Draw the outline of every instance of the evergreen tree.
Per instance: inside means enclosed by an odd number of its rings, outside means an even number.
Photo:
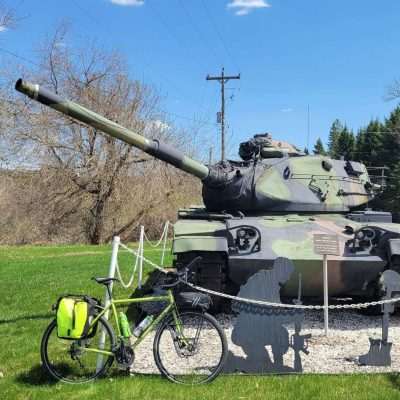
[[[383,208],[389,211],[394,212],[400,212],[400,160],[392,168],[389,174],[389,178],[387,184],[387,186],[384,192],[381,196],[381,199],[383,204]]]
[[[400,105],[391,112],[390,117],[385,120],[385,124],[382,128],[382,147],[380,157],[381,165],[385,165],[393,167],[400,161]]]
[[[382,137],[383,125],[377,120],[371,120],[367,127],[363,130],[363,134],[362,141],[358,146],[357,150],[360,156],[360,159],[368,166],[380,166],[381,162],[382,142]]]
[[[333,158],[340,158],[340,154],[338,153],[338,149],[337,145],[340,134],[343,130],[343,126],[341,122],[337,119],[332,123],[330,130],[328,142],[328,151],[329,155]]]
[[[344,126],[337,139],[336,146],[336,152],[337,158],[343,157],[346,160],[352,160],[354,152],[355,146],[355,140],[353,132],[348,130],[347,126]]]
[[[314,146],[313,153],[317,155],[326,155],[326,153],[322,140],[319,138],[318,138]]]
[[[304,147],[303,153],[306,155],[309,155],[309,151],[307,147]]]
[[[389,167],[385,174],[388,178],[386,187],[384,191],[381,195],[377,196],[373,203],[374,207],[393,212],[400,212],[400,105],[392,111],[383,124],[376,119],[370,121],[367,126],[359,130],[356,136],[344,126],[336,119],[330,129],[328,149],[330,157],[339,158],[342,156],[346,159],[363,162],[366,166],[375,167]],[[380,176],[380,171],[374,171],[370,174]],[[370,175],[371,179],[377,183],[381,183],[379,179],[375,179]],[[317,142],[314,149],[317,149]]]
[[[354,159],[354,161],[364,162],[363,161],[363,150],[365,133],[365,129],[361,128],[363,129],[359,129],[355,139]]]

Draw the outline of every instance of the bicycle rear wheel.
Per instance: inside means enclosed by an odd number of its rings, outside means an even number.
[[[194,385],[209,382],[214,379],[221,371],[227,356],[227,343],[225,335],[221,327],[214,317],[206,313],[188,311],[180,314],[178,318],[179,319],[180,329],[175,322],[172,315],[165,319],[158,329],[155,336],[153,350],[156,364],[162,374],[173,382]]]
[[[86,350],[89,349],[99,349],[99,342],[101,333],[104,329],[105,335],[105,340],[103,350],[111,352],[116,344],[116,338],[113,330],[109,323],[102,317],[98,320],[98,326],[96,334],[91,339],[69,340],[60,339],[57,335],[57,327],[56,320],[52,321],[46,330],[42,338],[41,347],[41,357],[43,365],[48,372],[56,379],[69,383],[83,383],[94,379],[104,374],[109,368],[113,362],[114,356],[101,355],[100,358],[98,353]]]

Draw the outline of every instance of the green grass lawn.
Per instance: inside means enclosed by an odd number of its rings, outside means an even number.
[[[61,293],[89,293],[99,297],[103,297],[103,288],[90,280],[91,276],[103,276],[107,274],[110,255],[110,246],[64,246],[34,247],[25,247],[0,247],[0,371],[3,376],[0,380],[0,400],[7,399],[154,399],[276,399],[400,399],[400,378],[397,374],[328,376],[318,375],[288,376],[220,376],[211,384],[192,388],[175,385],[157,376],[125,377],[114,367],[108,377],[89,384],[79,385],[69,385],[52,382],[42,371],[40,364],[39,346],[42,333],[52,317],[51,306]],[[127,254],[123,254],[120,259],[121,268],[126,272],[131,259]],[[145,254],[156,263],[159,258],[160,252],[148,249]],[[125,296],[131,294],[116,286],[114,295]]]

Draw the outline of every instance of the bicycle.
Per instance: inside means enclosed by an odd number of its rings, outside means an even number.
[[[153,354],[156,365],[163,376],[175,383],[196,384],[209,382],[216,378],[222,369],[227,357],[227,341],[223,330],[215,318],[206,312],[212,301],[208,295],[197,292],[182,292],[175,295],[172,289],[183,281],[187,281],[189,267],[199,260],[194,259],[182,273],[168,274],[168,279],[162,287],[164,291],[162,295],[120,299],[113,299],[110,287],[111,282],[119,280],[115,278],[93,278],[97,283],[106,285],[110,302],[105,306],[95,303],[96,311],[89,328],[90,336],[74,340],[62,340],[57,335],[57,322],[55,318],[46,329],[41,342],[41,356],[43,367],[55,378],[64,382],[73,383],[87,382],[104,375],[109,369],[115,359],[121,368],[129,370],[134,361],[134,350],[152,330],[156,329],[153,345]],[[163,302],[162,310],[136,339],[133,335],[127,339],[122,333],[121,323],[118,317],[117,307],[146,302]],[[115,330],[105,316],[111,311],[115,324]]]

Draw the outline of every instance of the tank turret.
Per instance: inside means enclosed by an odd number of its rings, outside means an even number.
[[[20,79],[16,83],[16,89],[41,103],[130,144],[159,159],[164,161],[201,179],[203,186],[203,200],[208,211],[222,211],[235,212],[239,211],[249,214],[269,211],[274,212],[345,212],[368,202],[373,196],[373,188],[364,165],[356,162],[336,160],[321,156],[306,156],[293,146],[285,142],[273,140],[269,134],[256,135],[249,141],[241,143],[239,153],[243,161],[224,161],[209,167],[185,155],[171,146],[154,139],[148,139],[73,102],[66,100],[38,85]]]
[[[203,186],[203,196],[205,205],[210,211],[225,210],[231,211],[236,210],[253,213],[274,212],[345,212],[369,202],[374,196],[378,186],[371,183],[366,167],[362,163],[342,160],[334,160],[326,156],[307,156],[292,145],[282,141],[273,140],[270,134],[261,134],[240,145],[239,154],[243,161],[229,161],[220,163],[212,167],[215,171],[219,169],[221,175],[225,173],[225,179],[220,179],[217,184],[211,182]]]

